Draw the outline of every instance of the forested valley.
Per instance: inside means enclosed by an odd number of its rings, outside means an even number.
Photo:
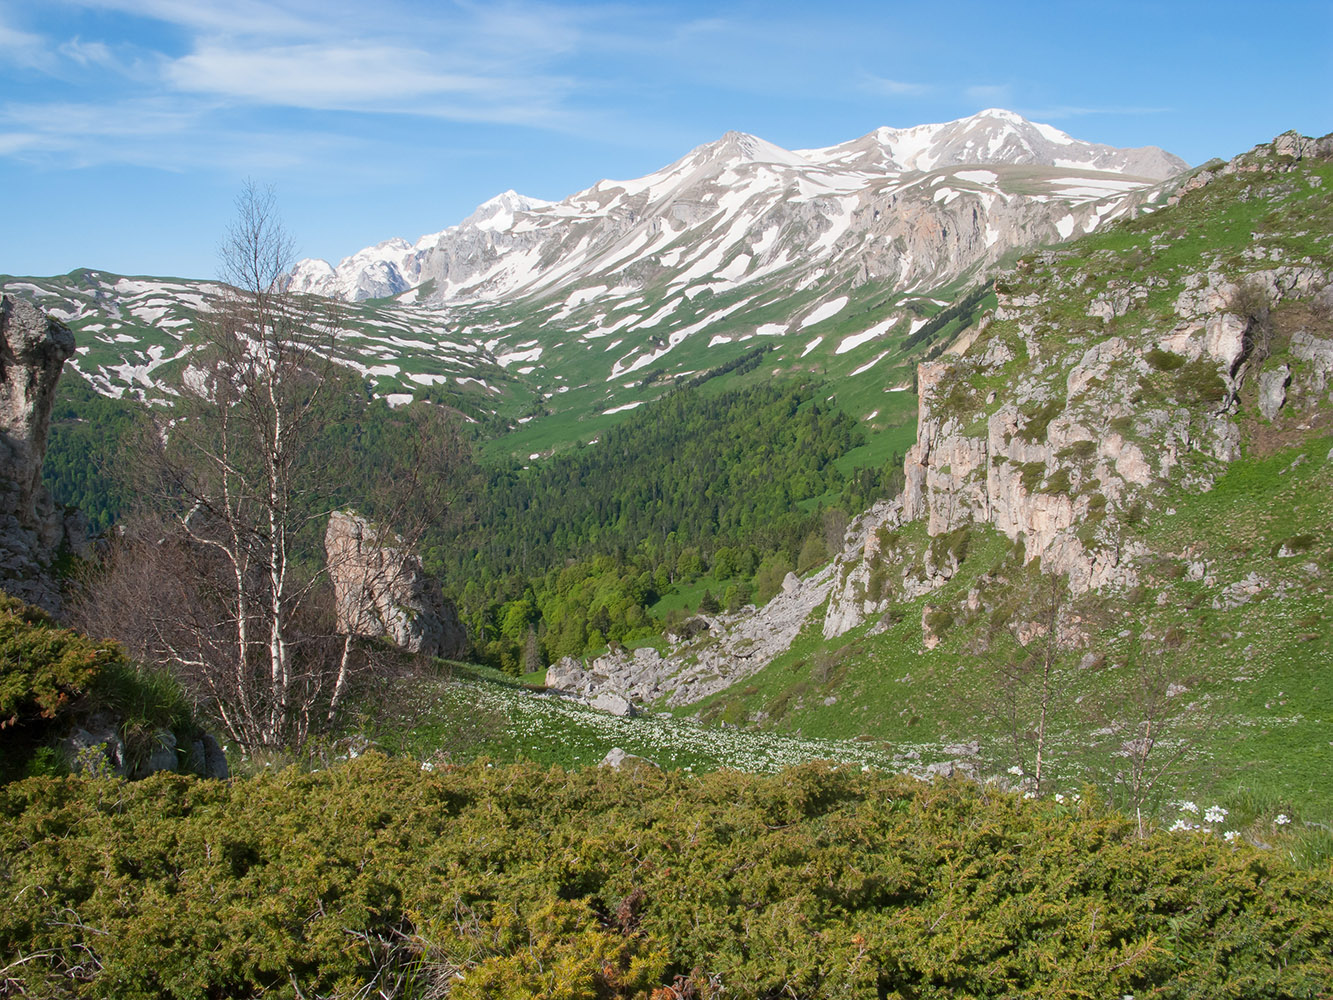
[[[595,436],[546,460],[485,463],[473,456],[489,427],[456,420],[459,449],[451,508],[423,539],[424,562],[457,601],[480,661],[516,674],[534,671],[562,656],[594,653],[610,644],[650,640],[686,611],[734,609],[772,597],[789,571],[804,572],[826,561],[838,547],[848,518],[901,486],[901,456],[895,455],[878,467],[844,469],[840,459],[866,440],[855,422],[828,400],[828,387],[817,381],[786,380],[716,390],[707,384],[679,386]],[[124,471],[144,414],[141,403],[101,396],[76,378],[61,382],[43,471],[57,501],[82,508],[94,530],[107,530],[127,511]],[[318,435],[319,465],[328,472],[338,498],[375,514],[374,499],[388,457],[410,449],[418,408],[438,405],[424,400],[396,410],[367,394],[350,402]]]

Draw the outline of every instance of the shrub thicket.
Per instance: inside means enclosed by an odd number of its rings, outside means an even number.
[[[0,789],[0,865],[7,888],[0,916],[1,992],[124,998],[401,996],[598,998],[681,996],[899,997],[1317,997],[1333,979],[1333,894],[1329,874],[1295,870],[1276,856],[1195,833],[1136,838],[1132,822],[1086,799],[1075,808],[963,784],[925,784],[907,778],[811,764],[773,776],[665,773],[648,766],[568,772],[525,765],[422,773],[414,763],[371,755],[327,772],[304,775],[289,771],[227,784],[161,774],[135,785],[107,780],[34,778]]]

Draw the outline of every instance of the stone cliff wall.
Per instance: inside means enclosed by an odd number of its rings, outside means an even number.
[[[1204,492],[1242,451],[1242,421],[1276,421],[1290,397],[1302,400],[1307,412],[1326,398],[1333,375],[1333,273],[1324,260],[1256,248],[1198,270],[1173,273],[1165,267],[1097,284],[1093,268],[1067,268],[1060,253],[1037,254],[1025,261],[1015,279],[997,281],[998,305],[989,324],[969,338],[960,356],[919,366],[918,438],[905,459],[906,489],[898,502],[873,508],[854,525],[838,567],[824,629],[826,637],[840,636],[895,601],[910,600],[947,582],[954,569],[925,552],[925,573],[897,573],[881,595],[870,584],[872,568],[898,556],[881,552],[879,539],[909,523],[922,520],[931,539],[984,523],[1024,546],[1025,560],[1067,578],[1074,595],[1099,588],[1132,587],[1138,580],[1137,560],[1149,551],[1141,541],[1125,541],[1120,527],[1161,496],[1166,485]],[[1290,172],[1294,156],[1333,156],[1333,141],[1294,142],[1288,135],[1232,162],[1218,176]],[[1288,305],[1287,329],[1275,331],[1269,318]],[[1305,182],[1318,191],[1322,177]]]
[[[59,587],[51,568],[63,549],[82,556],[88,553],[87,525],[81,515],[57,511],[41,477],[54,394],[65,361],[75,352],[74,336],[69,329],[24,300],[0,295],[0,585],[6,592],[56,613],[62,604]]]

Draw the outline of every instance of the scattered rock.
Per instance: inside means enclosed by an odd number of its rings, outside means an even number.
[[[656,763],[646,758],[628,753],[619,747],[613,747],[605,756],[599,765],[616,769],[628,766],[646,766],[655,768],[659,767]]]
[[[1291,381],[1291,369],[1285,364],[1263,371],[1259,378],[1259,408],[1262,415],[1269,420],[1273,420],[1286,401],[1287,388]]]
[[[1213,609],[1230,610],[1248,603],[1261,593],[1268,584],[1256,573],[1252,572],[1244,578],[1229,585],[1223,589],[1221,593],[1212,603]]]

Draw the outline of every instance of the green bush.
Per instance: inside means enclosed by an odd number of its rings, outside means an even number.
[[[95,679],[109,665],[127,663],[120,646],[109,642],[95,643],[78,633],[58,627],[48,614],[0,592],[0,729],[38,720],[52,720],[68,709],[71,703],[89,690]]]
[[[1219,403],[1226,397],[1226,385],[1214,362],[1205,356],[1181,367],[1175,377],[1176,390],[1185,402],[1204,403]]]
[[[136,784],[69,778],[35,778],[0,788],[0,862],[7,888],[0,926],[11,995],[146,998],[396,996],[612,998],[835,996],[929,997],[1319,997],[1333,979],[1333,881],[1326,870],[1297,870],[1278,856],[1202,834],[1156,834],[1140,841],[1133,820],[1105,810],[1091,794],[1076,806],[1034,801],[968,783],[925,784],[909,778],[813,763],[772,776],[668,773],[649,766],[569,772],[526,765],[421,772],[415,763],[370,755],[329,771],[305,775],[287,771],[224,784],[162,774]]]
[[[49,744],[74,722],[98,713],[116,718],[129,762],[146,759],[159,732],[166,729],[181,737],[194,737],[199,731],[190,702],[177,681],[165,672],[146,669],[131,662],[118,644],[108,641],[95,641],[75,631],[59,627],[47,613],[0,592],[0,781],[27,773],[56,773],[63,763]]]
[[[1145,354],[1145,360],[1152,369],[1161,372],[1169,372],[1177,370],[1186,364],[1186,358],[1176,353],[1158,348],[1154,348]]]

